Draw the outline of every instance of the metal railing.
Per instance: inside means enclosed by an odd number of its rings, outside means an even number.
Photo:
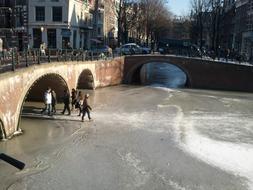
[[[31,65],[47,63],[53,62],[57,62],[80,61],[84,61],[105,60],[112,59],[119,56],[121,55],[115,51],[110,52],[112,53],[107,52],[93,51],[83,50],[61,49],[48,49],[44,51],[42,51],[39,49],[30,49],[20,52],[14,49],[10,49],[12,50],[0,52],[0,73],[8,71],[14,71],[19,68],[29,67]]]
[[[0,73],[10,71],[14,71],[19,68],[28,67],[35,64],[40,64],[54,62],[84,61],[104,60],[111,59],[124,55],[137,55],[135,54],[123,54],[125,53],[117,50],[110,52],[106,52],[95,50],[84,50],[62,49],[49,49],[42,51],[39,49],[30,49],[20,52],[14,49],[8,51],[0,52]],[[218,58],[207,54],[208,55],[194,51],[189,50],[191,49],[174,49],[168,52],[160,52],[161,54],[168,55],[183,56],[189,58],[200,58],[204,60],[209,60],[234,63],[235,64],[243,64],[252,65],[252,63],[243,60],[237,59],[231,56],[227,58],[222,58],[222,56]]]

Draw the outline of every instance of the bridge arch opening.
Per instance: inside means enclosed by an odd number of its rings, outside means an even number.
[[[133,72],[132,76],[130,80],[132,84],[154,85],[158,85],[167,87],[172,88],[181,88],[188,87],[189,85],[189,80],[186,72],[179,67],[173,64],[165,62],[149,62],[144,64],[143,64],[136,68]]]
[[[22,124],[21,123],[22,117],[33,118],[43,118],[42,115],[41,111],[45,108],[44,99],[44,94],[48,87],[49,87],[56,92],[57,98],[57,103],[62,102],[62,98],[64,94],[64,90],[67,90],[69,93],[69,88],[67,83],[64,78],[60,75],[55,73],[48,73],[36,79],[33,83],[25,93],[25,95],[22,101],[19,113],[18,123],[16,131],[22,132],[20,128]],[[24,130],[25,130],[31,127],[28,121],[28,125],[26,125]],[[56,109],[60,107],[56,105]]]
[[[92,72],[88,69],[86,69],[82,71],[78,79],[77,88],[78,89],[94,89],[94,78]]]
[[[29,102],[43,102],[44,100],[44,93],[47,89],[49,87],[56,92],[57,97],[62,97],[65,89],[69,90],[66,82],[59,74],[51,73],[52,74],[47,74],[42,76],[35,81],[29,89],[27,93],[24,101]]]

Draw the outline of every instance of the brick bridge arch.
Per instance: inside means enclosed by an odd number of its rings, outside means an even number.
[[[69,92],[69,88],[65,78],[63,78],[60,74],[54,73],[47,73],[37,78],[33,83],[28,89],[25,96],[24,97],[24,101],[36,101],[40,102],[43,101],[44,92],[46,91],[47,87],[49,87],[56,92],[56,93],[58,97],[62,97],[63,93],[63,90],[67,89]]]
[[[132,65],[132,66],[125,75],[124,80],[125,83],[130,84],[140,84],[141,82],[141,69],[142,69],[144,65],[151,63],[153,64],[157,64],[161,63],[173,65],[179,69],[185,74],[186,78],[186,82],[185,86],[188,87],[192,86],[191,85],[191,76],[187,69],[181,65],[175,64],[168,61],[170,60],[160,59],[155,59],[151,60],[152,59],[148,60],[143,60],[139,62]],[[126,60],[126,67],[128,63]]]
[[[14,72],[8,72],[0,75],[0,94],[1,92],[0,101],[0,139],[9,138],[17,131],[19,131],[19,123],[23,104],[25,100],[36,101],[41,101],[43,98],[43,93],[48,86],[55,90],[60,97],[63,91],[66,87],[69,91],[73,88],[85,88],[94,89],[99,87],[120,84],[122,80],[122,71],[123,59],[119,58],[119,59],[104,61],[82,62],[57,62],[48,64],[34,65],[26,68],[18,69]]]
[[[124,78],[123,80],[125,84],[132,84],[135,82],[139,82],[139,76],[140,70],[142,66],[148,63],[152,63],[159,62],[168,63],[176,66],[182,70],[186,74],[187,78],[187,82],[186,86],[191,87],[189,88],[208,89],[225,90],[253,92],[253,67],[248,65],[244,65],[228,63],[202,59],[198,58],[191,58],[176,56],[152,55],[146,55],[144,56],[140,55],[138,56],[129,56],[125,57],[124,66]]]
[[[77,89],[93,89],[95,88],[94,83],[94,77],[92,73],[89,69],[86,69],[82,71],[78,78],[77,87]]]

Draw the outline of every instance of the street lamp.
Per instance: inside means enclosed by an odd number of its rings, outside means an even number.
[[[42,33],[44,31],[44,27],[43,26],[40,28]]]

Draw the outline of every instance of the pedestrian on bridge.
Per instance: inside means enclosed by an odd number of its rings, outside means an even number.
[[[3,57],[3,41],[0,37],[0,62]]]
[[[47,55],[46,54],[46,43],[44,42],[43,41],[40,45],[40,54],[43,56]]]

